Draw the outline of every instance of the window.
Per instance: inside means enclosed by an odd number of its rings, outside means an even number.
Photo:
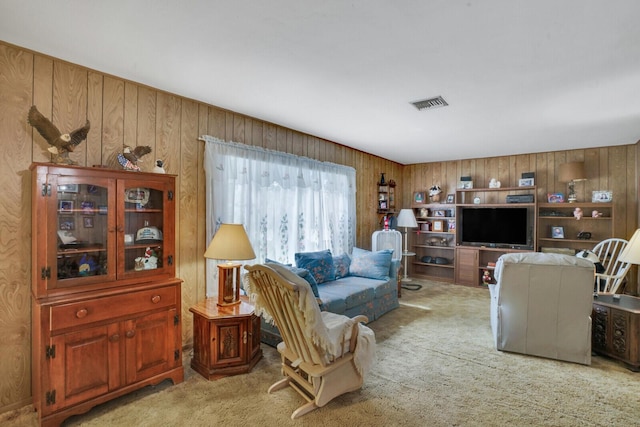
[[[266,257],[282,262],[293,262],[295,252],[330,249],[333,254],[350,253],[355,241],[356,213],[355,192],[355,172],[353,168],[237,143],[227,142],[208,136],[202,136],[205,143],[205,165],[206,181],[207,243],[211,240],[215,231],[221,223],[240,223],[244,225],[257,257],[256,262],[263,262]],[[214,262],[208,260],[207,275],[215,274]]]

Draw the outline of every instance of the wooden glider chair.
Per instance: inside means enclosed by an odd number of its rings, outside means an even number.
[[[592,252],[596,254],[601,264],[604,268],[604,272],[596,273],[596,279],[598,286],[597,293],[616,293],[622,284],[629,269],[631,264],[620,259],[620,255],[628,244],[628,240],[617,238],[610,238],[600,242],[593,248]]]
[[[325,405],[335,397],[361,388],[364,376],[371,365],[375,350],[375,336],[372,330],[359,322],[367,322],[366,316],[349,317],[329,312],[321,312],[309,284],[285,267],[275,264],[246,266],[248,280],[244,280],[247,291],[255,305],[256,313],[261,315],[268,321],[275,323],[284,340],[276,347],[282,358],[282,374],[286,377],[269,387],[269,393],[282,389],[289,385],[304,397],[307,403],[295,410],[290,418],[294,419]]]

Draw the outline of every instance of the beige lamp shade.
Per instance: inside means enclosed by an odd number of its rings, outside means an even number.
[[[207,258],[219,260],[247,260],[254,259],[256,256],[252,248],[250,241],[242,224],[222,224],[217,231],[207,249],[204,255]]]
[[[401,209],[397,219],[397,227],[403,227],[416,228],[418,225],[414,214],[412,209]]]
[[[570,162],[559,165],[559,182],[566,182],[579,181],[586,180],[586,176],[584,168],[584,162]]]
[[[640,229],[637,229],[623,251],[619,256],[619,260],[633,264],[640,264]]]

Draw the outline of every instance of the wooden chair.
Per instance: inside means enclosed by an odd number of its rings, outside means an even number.
[[[275,264],[244,266],[248,273],[248,280],[245,285],[255,305],[256,313],[261,315],[268,321],[273,321],[281,333],[283,341],[276,347],[282,358],[282,374],[286,377],[276,382],[268,389],[269,393],[282,389],[289,385],[308,401],[292,413],[291,418],[294,419],[325,405],[334,398],[345,393],[361,388],[364,375],[371,363],[375,349],[375,336],[369,328],[359,323],[368,321],[365,316],[348,317],[330,312],[321,312],[308,283],[284,267]]]
[[[604,268],[604,272],[600,273],[596,273],[597,289],[597,293],[616,293],[623,281],[630,267],[630,263],[621,261],[619,257],[628,243],[628,241],[620,238],[611,238],[602,241],[595,246],[592,251],[597,255],[601,263]]]

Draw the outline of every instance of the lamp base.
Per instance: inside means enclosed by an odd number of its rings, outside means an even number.
[[[240,304],[240,299],[239,290],[240,286],[239,282],[240,278],[240,272],[241,264],[219,264],[218,267],[219,282],[218,293],[218,300],[217,305],[222,307]]]

